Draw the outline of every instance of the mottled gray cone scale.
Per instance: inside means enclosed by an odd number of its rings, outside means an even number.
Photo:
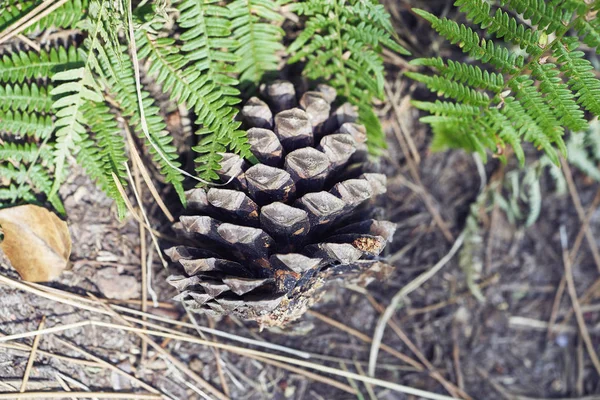
[[[364,127],[356,123],[356,113],[348,103],[334,110],[335,89],[322,84],[298,98],[291,82],[277,81],[263,88],[264,101],[254,96],[243,106],[242,113],[252,151],[259,163],[253,166],[235,154],[224,154],[219,175],[226,186],[193,189],[187,192],[188,206],[187,215],[182,216],[175,228],[193,245],[172,247],[166,251],[173,263],[173,274],[167,279],[180,293],[176,298],[192,310],[216,315],[231,314],[258,321],[263,326],[281,326],[301,316],[319,297],[326,282],[335,278],[364,286],[374,279],[383,279],[392,269],[382,261],[381,253],[394,234],[396,224],[375,219],[375,198],[386,192],[386,177],[381,174],[369,173],[362,168],[366,157],[366,133]]]

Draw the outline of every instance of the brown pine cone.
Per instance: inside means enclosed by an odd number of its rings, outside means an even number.
[[[382,279],[391,272],[391,267],[380,260],[380,253],[396,231],[393,223],[374,219],[375,212],[374,198],[386,192],[386,176],[362,171],[366,161],[365,128],[355,123],[357,117],[352,107],[346,103],[331,113],[331,105],[335,99],[335,90],[324,85],[303,94],[298,104],[294,86],[290,82],[278,81],[265,87],[263,91],[268,104],[256,97],[251,98],[244,106],[241,114],[248,129],[248,139],[258,163],[252,165],[234,154],[224,154],[219,175],[227,185],[208,189],[196,188],[187,192],[189,215],[183,215],[174,227],[193,245],[174,247],[166,251],[174,264],[174,272],[167,280],[181,292],[176,298],[193,310],[215,314],[232,314],[259,322],[263,326],[281,326],[300,317],[320,296],[325,283],[336,278],[365,286],[374,279]]]

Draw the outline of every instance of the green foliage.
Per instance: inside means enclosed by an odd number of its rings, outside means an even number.
[[[279,12],[278,4],[284,1],[266,0],[234,0],[228,6],[230,13],[232,37],[237,43],[234,53],[237,60],[235,70],[239,75],[242,89],[252,85],[258,85],[266,74],[277,70],[280,59],[279,53],[283,52],[285,49],[282,43],[284,32],[282,28],[274,24],[283,22],[284,18]]]
[[[198,67],[188,68],[190,55],[183,53],[173,39],[156,35],[153,31],[162,28],[160,26],[138,30],[135,39],[138,46],[138,56],[142,59],[146,59],[150,66],[148,71],[171,97],[173,101],[184,103],[196,113],[197,119],[196,123],[201,127],[195,133],[200,136],[198,144],[192,149],[199,154],[196,160],[196,171],[201,179],[214,180],[219,178],[215,171],[219,169],[220,154],[228,149],[239,153],[246,157],[250,155],[245,133],[239,129],[241,123],[235,120],[238,111],[233,107],[240,101],[236,97],[224,95],[223,85],[212,81],[209,74],[203,74]],[[230,90],[224,90],[228,93],[235,93]]]
[[[278,69],[285,51],[283,23],[286,15],[295,11],[308,18],[306,29],[292,45],[293,61],[306,60],[313,78],[332,79],[341,96],[359,107],[361,121],[369,127],[369,141],[374,149],[385,144],[378,119],[373,110],[373,99],[384,97],[383,63],[380,55],[383,48],[406,53],[396,42],[389,16],[376,0],[303,1],[289,5],[290,0],[183,0],[142,2],[137,9],[125,0],[70,0],[27,27],[22,33],[35,40],[47,33],[66,28],[78,30],[76,40],[67,39],[69,45],[55,42],[45,43],[40,51],[7,51],[0,54],[0,169],[3,179],[0,183],[0,202],[9,202],[41,200],[44,194],[60,210],[57,192],[67,173],[69,160],[75,159],[110,197],[115,198],[120,216],[127,211],[118,186],[127,186],[127,151],[136,147],[127,145],[129,127],[149,155],[166,182],[172,184],[184,204],[184,172],[161,110],[151,94],[157,83],[176,105],[188,107],[195,117],[197,141],[194,147],[197,179],[216,180],[222,152],[235,152],[250,159],[249,146],[237,115],[242,92],[249,94]],[[0,3],[0,32],[18,22],[26,22],[41,3],[36,0],[7,0]],[[155,80],[149,89],[143,87],[151,77]],[[143,80],[135,75],[139,68],[145,76]]]
[[[600,123],[596,118],[590,125],[589,129],[583,132],[575,133],[571,135],[567,144],[568,153],[572,164],[583,172],[589,177],[600,182],[600,168],[597,166],[600,161]]]
[[[81,60],[76,48],[73,46],[66,48],[61,46],[57,49],[53,47],[50,51],[42,50],[38,53],[33,51],[27,52],[15,52],[4,54],[0,60],[0,82],[15,82],[22,83],[24,80],[44,78],[48,77],[53,73],[62,71],[72,66],[78,65]]]
[[[373,99],[384,99],[384,71],[382,59],[380,55],[384,47],[402,54],[409,53],[392,39],[395,35],[387,12],[378,2],[369,0],[334,0],[330,1],[306,0],[291,5],[291,9],[299,14],[308,17],[305,28],[287,50],[291,54],[290,63],[305,61],[304,74],[311,79],[325,79],[337,89],[339,95],[358,107],[360,120],[367,128],[370,149],[374,151],[385,146],[385,138],[378,120],[373,111]]]
[[[422,120],[431,124],[435,136],[434,144],[437,148],[460,147],[479,152],[483,158],[489,148],[502,158],[507,145],[511,146],[520,162],[524,163],[523,141],[530,142],[544,151],[553,163],[558,163],[559,152],[566,156],[567,148],[563,139],[566,130],[575,131],[585,130],[588,124],[584,110],[594,115],[600,115],[600,82],[592,72],[593,67],[579,48],[584,44],[596,48],[600,43],[600,24],[592,16],[600,9],[599,2],[526,0],[457,0],[454,4],[474,24],[479,26],[486,36],[493,36],[505,43],[495,44],[467,26],[446,18],[439,18],[423,10],[414,11],[429,22],[435,30],[475,60],[490,65],[486,67],[436,58],[414,60],[412,64],[432,68],[435,72],[434,76],[409,71],[407,76],[424,83],[430,90],[453,101],[444,103],[414,102],[415,106],[433,114]],[[581,38],[566,35],[570,32],[577,32]]]

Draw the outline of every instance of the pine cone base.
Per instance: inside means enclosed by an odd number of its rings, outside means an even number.
[[[168,249],[167,254],[173,262],[171,275],[167,280],[181,293],[175,297],[191,310],[216,315],[232,314],[247,320],[257,321],[261,326],[283,326],[300,317],[321,297],[328,282],[338,280],[365,286],[375,279],[381,280],[391,273],[392,268],[383,262],[380,254],[394,235],[394,223],[377,220],[376,198],[386,191],[385,175],[366,172],[366,136],[364,127],[356,123],[356,115],[350,105],[344,104],[332,112],[336,92],[324,84],[302,95],[298,106],[295,88],[290,82],[278,81],[263,88],[266,102],[256,97],[249,100],[242,109],[252,153],[259,162],[253,165],[234,154],[225,153],[218,174],[225,186],[193,189],[187,192],[188,210],[173,227],[187,244]]]

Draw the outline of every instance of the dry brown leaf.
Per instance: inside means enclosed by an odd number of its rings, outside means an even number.
[[[44,208],[33,205],[24,205],[0,210],[0,225],[4,235],[4,240],[0,243],[0,247],[8,258],[12,265],[24,280],[34,282],[42,282],[49,281],[59,276],[62,271],[67,267],[71,249],[71,240],[67,225],[53,213]]]

